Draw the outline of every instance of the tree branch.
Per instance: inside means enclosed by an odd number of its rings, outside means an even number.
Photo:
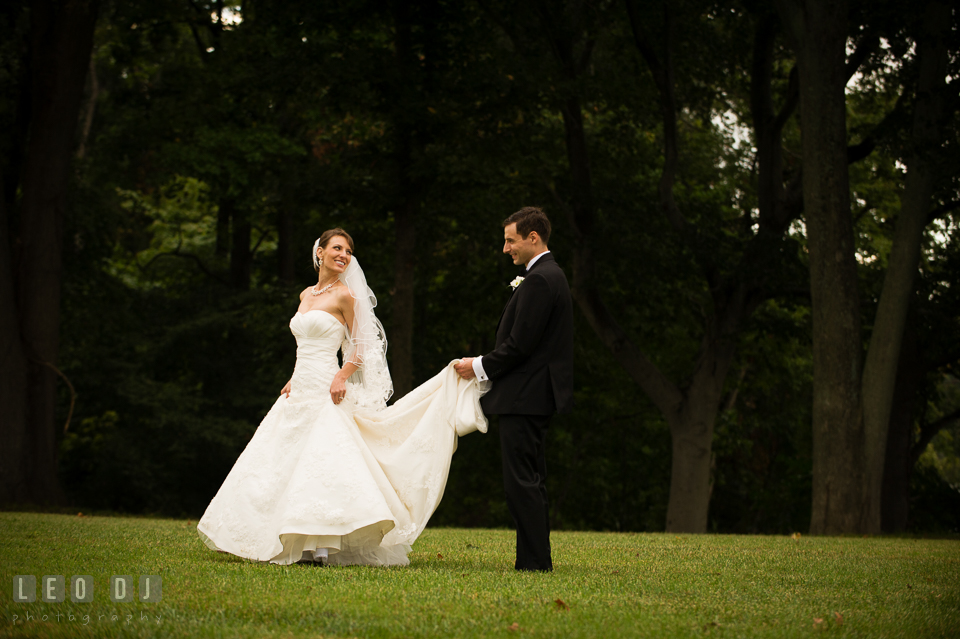
[[[564,201],[545,177],[541,176],[541,180],[544,187],[551,196],[558,207],[564,214],[574,232],[578,243],[582,238],[582,233],[579,228],[574,210]]]
[[[952,412],[929,424],[921,424],[921,430],[919,438],[910,451],[912,461],[914,465],[916,461],[939,431],[946,427],[952,422],[960,419],[960,408]]]
[[[845,68],[845,83],[850,80],[860,67],[879,45],[880,40],[878,36],[871,30],[863,34],[857,43],[855,50],[847,61]]]
[[[795,64],[790,73],[788,83],[787,95],[784,103],[776,117],[773,126],[777,132],[781,131],[789,118],[795,111],[799,103],[799,73],[798,68]]]
[[[796,172],[791,178],[784,190],[784,204],[782,209],[784,218],[780,223],[787,225],[795,219],[799,218],[803,211],[802,169]]]
[[[861,160],[869,156],[875,148],[878,140],[886,134],[887,129],[891,127],[893,122],[902,115],[903,107],[903,94],[897,100],[894,106],[864,139],[858,144],[848,147],[847,152],[848,163],[851,164]]]
[[[51,363],[43,360],[35,356],[30,356],[30,359],[36,363],[40,364],[49,368],[53,371],[66,383],[71,395],[70,405],[64,427],[63,432],[66,433],[72,420],[72,415],[74,411],[77,394],[74,387],[67,376],[59,369]]]
[[[774,117],[772,103],[772,92],[771,88],[773,47],[775,33],[773,19],[769,14],[765,14],[758,21],[755,32],[751,73],[750,96],[750,105],[754,129],[759,133],[761,129],[765,129],[768,121]]]
[[[260,228],[255,229],[261,232],[260,236],[254,246],[250,251],[251,257],[255,254],[262,242],[267,236],[269,233],[268,229],[261,230]]]
[[[656,83],[659,89],[662,81],[662,72],[660,67],[660,63],[655,51],[651,45],[639,17],[635,3],[635,0],[625,0],[626,7],[631,26],[635,44],[648,65]]]
[[[867,157],[872,153],[876,146],[876,141],[872,133],[872,134],[856,145],[850,146],[847,149],[847,158],[848,164],[853,164]]]
[[[579,308],[597,335],[633,379],[653,402],[669,422],[673,422],[677,417],[684,398],[679,388],[663,375],[660,371],[633,342],[612,316],[594,287],[575,280],[575,285],[572,292]],[[584,248],[580,250],[581,255],[588,250]]]
[[[203,42],[194,24],[190,23],[189,26],[199,53],[200,59],[203,62],[206,58],[207,48]]]

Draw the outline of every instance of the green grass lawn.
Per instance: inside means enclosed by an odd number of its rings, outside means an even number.
[[[413,549],[409,568],[285,566],[263,565],[208,550],[198,538],[194,521],[0,512],[0,558],[4,583],[0,637],[513,637],[799,637],[820,635],[862,637],[960,637],[960,545],[959,541],[888,538],[834,538],[556,532],[552,536],[555,570],[552,574],[519,574],[512,570],[513,532],[504,530],[427,529]],[[42,603],[39,598],[42,575],[93,575],[95,589],[92,603]],[[162,575],[163,599],[155,603],[112,603],[106,585],[112,575]],[[35,603],[14,603],[14,575],[36,575],[38,599]]]

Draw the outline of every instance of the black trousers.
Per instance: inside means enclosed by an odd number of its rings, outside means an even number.
[[[500,415],[499,419],[504,485],[508,507],[517,527],[516,560],[515,569],[552,571],[549,517],[546,482],[545,443],[550,415]]]

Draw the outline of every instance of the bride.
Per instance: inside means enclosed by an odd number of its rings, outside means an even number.
[[[487,424],[478,400],[486,389],[457,375],[452,362],[442,372],[387,408],[386,403],[393,391],[385,356],[386,342],[383,329],[374,312],[376,300],[353,253],[353,239],[338,227],[324,232],[314,245],[314,265],[319,275],[317,284],[304,290],[289,326],[297,341],[297,361],[292,375],[197,524],[199,535],[208,547],[250,559],[280,564],[309,561],[329,564],[408,565],[407,554],[441,500],[458,436],[477,430],[486,432]],[[341,351],[343,366],[338,365],[337,351]]]

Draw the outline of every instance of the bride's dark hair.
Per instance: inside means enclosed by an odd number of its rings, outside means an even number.
[[[344,237],[347,241],[351,252],[355,252],[354,239],[345,231],[339,227],[325,231],[316,241],[313,246],[313,257],[312,259],[315,271],[319,272],[320,264],[316,254],[318,248],[326,248],[331,239],[338,236]]]

